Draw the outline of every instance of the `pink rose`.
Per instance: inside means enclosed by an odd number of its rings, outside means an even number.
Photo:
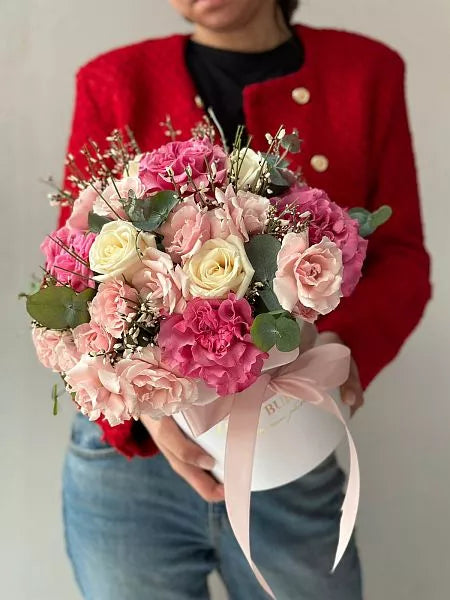
[[[95,322],[81,324],[73,329],[73,336],[75,345],[80,355],[82,354],[97,353],[106,353],[111,351],[115,342],[114,338],[103,329]]]
[[[322,315],[327,314],[336,308],[340,301],[343,266],[342,265],[342,252],[335,244],[325,237],[317,244],[308,247],[307,234],[288,233],[283,240],[277,259],[278,268],[273,283],[273,289],[282,307],[288,311],[296,311],[301,314],[302,307],[310,308]]]
[[[89,311],[93,321],[114,338],[120,338],[127,327],[126,317],[131,313],[135,313],[139,302],[139,297],[136,290],[119,279],[112,279],[100,284],[96,295],[90,304]]]
[[[111,426],[118,425],[130,419],[134,410],[135,396],[128,397],[122,393],[119,378],[113,366],[104,357],[83,355],[79,363],[67,372],[65,378],[69,391],[75,393],[75,401],[78,405],[82,413],[88,416],[90,420],[97,420],[102,414]]]
[[[197,188],[209,186],[208,177],[208,165],[215,174],[214,181],[218,186],[225,180],[228,168],[228,156],[220,146],[212,144],[207,138],[199,140],[194,139],[170,142],[152,152],[144,154],[140,159],[139,176],[144,184],[147,191],[153,192],[173,189],[173,183],[167,173],[167,168],[172,168],[174,175],[174,180],[179,187],[184,186],[191,192],[195,191],[186,173],[186,167],[190,167],[192,171],[192,180]]]
[[[220,202],[221,206],[209,212],[208,215],[211,225],[211,237],[225,239],[230,235],[236,235],[246,242],[249,241],[249,236],[262,233],[267,222],[270,203],[268,199],[257,195],[249,191],[239,190],[236,195],[232,186],[230,184],[226,189],[225,193],[217,187],[216,192],[216,199]]]
[[[32,338],[39,361],[47,368],[59,373],[63,373],[71,369],[78,362],[80,355],[76,347],[71,333],[67,331],[58,331],[36,326],[32,328]]]
[[[310,323],[314,323],[317,319],[319,317],[319,313],[315,310],[313,308],[309,308],[305,306],[298,302],[295,306],[292,311],[293,316],[302,319],[302,320]]]
[[[50,234],[54,241],[48,235],[41,245],[41,250],[46,257],[45,268],[61,285],[68,285],[78,293],[89,287],[95,287],[95,282],[91,279],[94,274],[87,265],[89,264],[89,251],[96,237],[93,233],[83,233],[75,230],[71,230],[67,227],[63,227]],[[67,247],[70,251],[66,250]]]
[[[114,219],[120,218],[128,221],[128,218],[123,208],[120,198],[124,199],[128,198],[129,192],[132,191],[137,198],[141,198],[145,192],[145,188],[139,177],[125,177],[110,183],[101,193],[96,196],[93,209],[96,214]]]
[[[160,233],[164,236],[163,242],[166,250],[172,258],[174,262],[184,261],[189,258],[199,250],[203,243],[211,238],[210,228],[210,221],[206,209],[201,208],[191,196],[176,206],[160,229]]]
[[[190,407],[198,398],[197,384],[192,379],[178,376],[161,361],[160,349],[147,347],[140,353],[129,359],[123,359],[116,364],[116,371],[119,377],[124,394],[128,397],[135,397],[136,401],[132,417],[137,418],[142,415],[148,415],[155,419],[165,415],[170,415]]]
[[[89,230],[88,217],[89,213],[93,210],[94,203],[98,195],[91,185],[82,190],[73,205],[71,214],[67,220],[66,225],[69,229],[73,229],[85,232]],[[94,186],[100,186],[100,184],[94,182]]]
[[[139,292],[141,298],[148,300],[155,309],[163,310],[170,314],[183,312],[186,307],[186,299],[189,295],[189,280],[187,276],[179,265],[175,267],[169,255],[155,248],[149,248],[145,250],[139,270],[132,276],[132,284]]]
[[[216,389],[219,396],[239,392],[250,386],[260,375],[264,361],[269,356],[261,351],[251,342],[250,327],[253,321],[250,304],[244,299],[236,300],[235,294],[230,294],[227,300],[209,300],[197,298],[189,301],[185,312],[181,315],[173,315],[161,323],[159,342],[164,360],[179,370],[183,375],[202,379],[208,385]]]
[[[287,205],[292,204],[297,207],[300,214],[307,211],[311,213],[312,218],[309,229],[309,239],[311,244],[316,244],[326,237],[335,243],[342,252],[342,258],[344,267],[342,289],[343,296],[349,296],[353,291],[361,276],[362,267],[366,254],[368,241],[360,236],[358,223],[350,217],[346,210],[330,200],[326,193],[322,190],[313,188],[294,186],[289,193],[278,200],[277,204],[281,210]]]

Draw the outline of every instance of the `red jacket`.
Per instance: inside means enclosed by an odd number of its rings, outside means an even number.
[[[296,26],[305,48],[305,63],[298,72],[245,87],[244,108],[247,126],[255,148],[266,148],[265,132],[274,133],[282,122],[288,130],[296,128],[304,141],[301,154],[294,155],[292,166],[300,166],[309,185],[326,190],[334,201],[346,207],[361,206],[373,209],[382,204],[392,205],[393,218],[370,238],[368,255],[363,278],[351,297],[343,299],[338,309],[318,322],[319,330],[334,330],[348,344],[359,367],[362,383],[365,388],[382,368],[393,359],[420,319],[430,295],[429,259],[424,246],[416,174],[404,92],[404,63],[397,53],[378,42],[350,33]],[[101,142],[114,128],[130,125],[142,150],[152,149],[167,141],[160,123],[169,113],[176,128],[182,130],[182,137],[189,137],[191,127],[202,118],[202,110],[195,101],[196,90],[184,63],[184,48],[188,36],[175,35],[167,38],[145,41],[104,54],[83,67],[78,73],[76,102],[69,151],[75,155],[89,137]],[[151,454],[156,450],[150,439],[137,441],[131,421],[112,429],[102,422],[106,440],[128,456]],[[62,211],[61,225],[69,213]]]

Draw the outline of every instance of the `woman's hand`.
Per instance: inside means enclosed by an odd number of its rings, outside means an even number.
[[[224,490],[223,485],[218,483],[208,471],[214,467],[214,459],[196,444],[185,436],[172,418],[164,417],[158,421],[146,416],[142,416],[141,421],[149,432],[152,438],[175,472],[179,475],[207,502],[216,502],[224,500]]]
[[[341,393],[342,401],[350,407],[352,417],[363,404],[364,400],[363,390],[361,384],[357,365],[353,358],[351,360],[350,371],[348,379],[341,387]],[[336,333],[327,331],[318,335],[318,344],[333,343],[338,343],[343,344],[342,340]]]

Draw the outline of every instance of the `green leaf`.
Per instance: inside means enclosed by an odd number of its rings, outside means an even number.
[[[270,182],[275,185],[277,186],[284,187],[289,187],[289,183],[282,174],[277,168],[270,168],[269,170],[270,178]]]
[[[277,269],[277,257],[281,247],[281,244],[274,236],[266,234],[261,234],[253,237],[245,246],[246,253],[255,271],[254,277],[254,281],[258,281],[263,283],[272,282],[274,276]]]
[[[251,328],[251,334],[252,340],[256,347],[257,347],[264,352],[268,352],[276,343],[278,334],[277,330],[275,317],[269,313],[264,313],[259,315],[255,318]]]
[[[28,296],[26,306],[28,314],[41,325],[48,328],[53,329],[60,330],[68,328],[73,328],[83,323],[89,322],[90,317],[88,310],[88,302],[92,300],[96,293],[94,289],[88,288],[81,293],[77,293],[69,287],[52,285],[40,290],[35,294]]]
[[[358,221],[359,225],[359,232],[362,237],[367,237],[373,233],[380,226],[389,220],[392,214],[392,208],[384,204],[372,213],[364,208],[360,207],[350,208],[349,213],[350,217]]]
[[[91,211],[88,216],[88,224],[90,232],[99,233],[104,225],[112,220],[107,217],[99,215]]]
[[[280,159],[279,155],[260,152],[261,156],[265,159],[265,161],[269,167],[285,168],[289,166],[290,162],[286,159]]]
[[[167,219],[171,211],[179,201],[179,197],[175,191],[162,191],[150,197],[145,199],[130,198],[128,203],[124,205],[127,214],[135,227],[144,231],[151,232],[161,226]]]
[[[384,224],[391,218],[393,212],[391,207],[387,205],[383,205],[372,213],[371,223],[374,228],[375,229]]]
[[[259,291],[259,295],[267,310],[271,312],[278,311],[282,310],[282,308],[278,300],[278,299],[273,290],[272,283],[268,283],[263,286]]]
[[[299,134],[295,133],[285,135],[281,140],[280,145],[285,149],[292,153],[299,153],[301,149],[301,140],[298,135]]]
[[[281,352],[289,352],[299,347],[301,338],[299,326],[295,320],[291,318],[286,311],[275,311],[273,312],[260,314],[255,319],[251,328],[251,335],[253,343],[260,349],[265,352],[269,351],[275,345]]]
[[[278,333],[278,337],[276,343],[277,348],[282,352],[289,352],[300,346],[300,339],[301,339],[299,326],[295,320],[289,317],[281,316],[275,320]]]
[[[281,243],[273,236],[265,234],[254,236],[245,246],[246,253],[255,272],[253,278],[253,282],[258,282],[262,283],[264,287],[259,290],[260,297],[268,310],[279,310],[282,308],[273,290],[273,281],[277,267],[277,259],[278,253],[281,247]]]

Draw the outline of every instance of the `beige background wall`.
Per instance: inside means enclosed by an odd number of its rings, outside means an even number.
[[[29,276],[39,263],[38,243],[53,226],[55,215],[46,205],[45,190],[38,182],[40,175],[60,174],[71,109],[74,70],[89,58],[114,46],[186,28],[163,0],[0,0],[0,169],[2,218],[1,237],[1,351],[2,395],[0,410],[0,567],[2,596],[15,600],[76,600],[78,596],[64,552],[60,518],[60,469],[72,412],[67,405],[58,419],[51,416],[49,392],[53,377],[38,366],[31,347],[23,306],[16,301],[16,293],[26,287]],[[448,307],[450,303],[448,209],[450,197],[449,171],[450,107],[450,3],[446,0],[411,1],[405,0],[306,0],[298,17],[308,23],[358,30],[397,47],[408,62],[408,97],[420,171],[428,244],[434,256],[435,297],[424,320],[398,358],[369,389],[366,408],[354,420],[354,431],[360,455],[363,478],[359,538],[366,576],[366,600],[444,600],[448,595],[450,521],[448,517],[450,484],[449,383],[448,351],[450,342]]]

